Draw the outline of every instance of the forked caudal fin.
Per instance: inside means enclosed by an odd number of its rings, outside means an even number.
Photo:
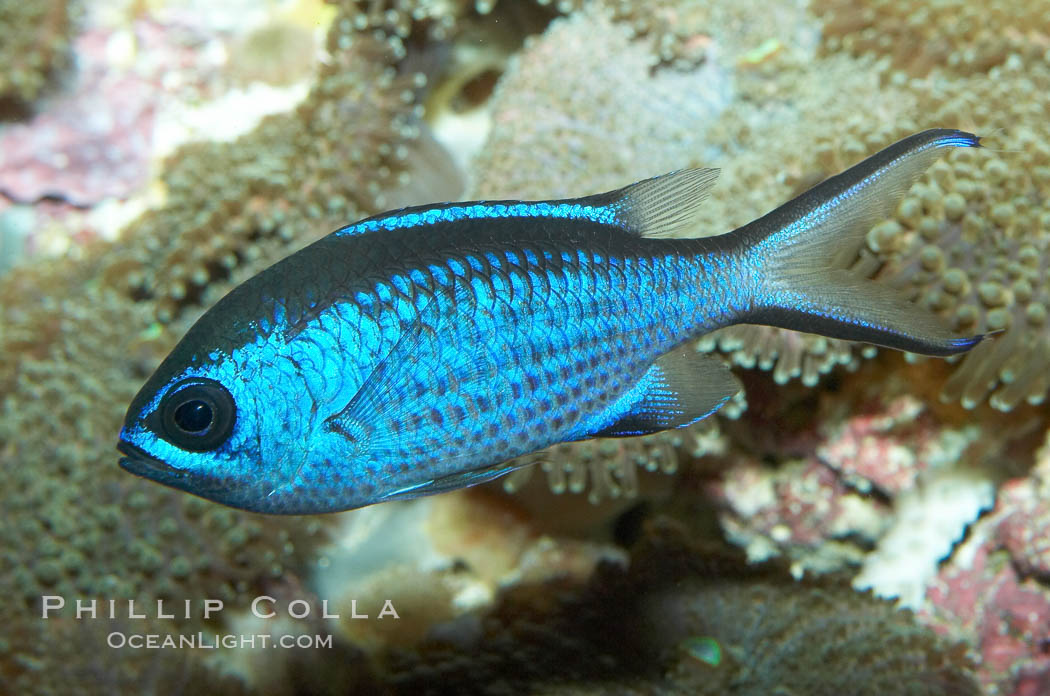
[[[746,259],[758,280],[753,291],[753,308],[744,322],[770,325],[849,340],[871,343],[921,354],[944,356],[966,351],[980,341],[983,336],[958,336],[934,314],[907,300],[893,289],[834,267],[834,259],[855,253],[872,225],[890,215],[902,196],[926,169],[950,147],[980,147],[978,136],[957,130],[935,129],[909,136],[838,175],[832,177],[793,200],[733,233],[747,246]]]

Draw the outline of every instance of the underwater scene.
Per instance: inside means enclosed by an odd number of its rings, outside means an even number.
[[[0,694],[432,695],[1050,695],[1050,6],[1040,0],[140,0],[0,0]]]

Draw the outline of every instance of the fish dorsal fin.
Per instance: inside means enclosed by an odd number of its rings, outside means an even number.
[[[687,426],[712,414],[720,408],[741,388],[740,384],[723,362],[715,357],[698,353],[692,346],[683,346],[661,357],[651,366],[636,386],[614,405],[614,409],[625,409],[617,420],[592,436],[599,437],[617,437],[641,435]]]
[[[617,223],[627,231],[637,236],[657,238],[697,236],[695,228],[698,209],[709,193],[719,175],[719,169],[692,168],[680,170],[637,182],[620,189],[579,199],[579,204],[605,208],[614,212]]]

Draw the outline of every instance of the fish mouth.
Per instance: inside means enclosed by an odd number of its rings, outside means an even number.
[[[181,478],[184,473],[162,461],[153,457],[141,448],[124,440],[120,440],[117,445],[117,450],[126,456],[119,459],[119,466],[130,473],[147,478],[155,478],[159,475],[169,478]]]

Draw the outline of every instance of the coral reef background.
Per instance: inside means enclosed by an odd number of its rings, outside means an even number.
[[[365,0],[202,3],[196,0],[0,2],[0,479],[4,512],[0,519],[0,693],[609,693],[1050,693],[1050,436],[1044,399],[1050,388],[1050,202],[1050,16],[1038,3],[892,0],[701,3],[684,0]],[[457,198],[553,198],[587,194],[685,166],[721,166],[721,180],[704,208],[700,234],[727,232],[909,132],[937,125],[984,134],[987,150],[954,152],[933,167],[842,264],[896,286],[963,329],[1001,332],[955,364],[879,353],[869,347],[760,327],[732,327],[697,344],[734,364],[747,390],[720,415],[690,428],[644,438],[563,445],[532,457],[503,482],[444,496],[317,518],[270,518],[231,510],[130,477],[116,467],[115,438],[124,409],[141,383],[196,317],[235,284],[330,230],[386,208]],[[296,650],[134,650],[108,647],[112,632],[213,636],[252,633],[333,636],[333,647]],[[76,619],[77,599],[136,600],[150,618]],[[343,619],[289,618],[288,601],[338,605]],[[283,610],[272,621],[253,618],[249,603],[264,594]],[[65,596],[67,609],[41,619],[43,595]],[[222,615],[205,619],[198,607],[206,597],[225,601]],[[194,611],[159,618],[157,600]],[[387,598],[402,618],[374,618]],[[372,619],[351,620],[351,599]]]

